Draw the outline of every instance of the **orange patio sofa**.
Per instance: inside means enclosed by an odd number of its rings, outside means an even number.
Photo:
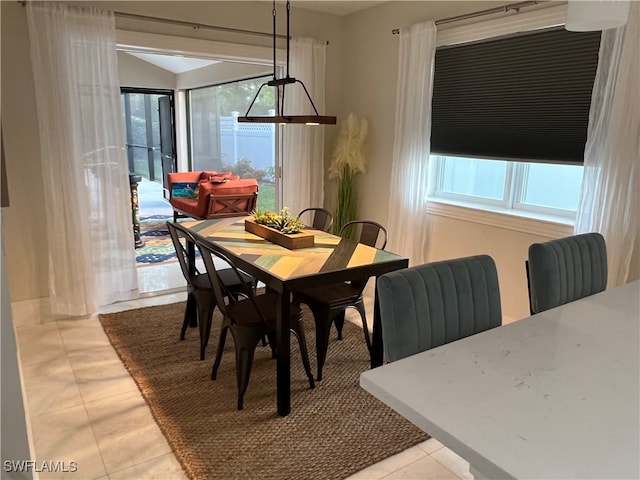
[[[248,215],[255,209],[258,195],[258,182],[254,179],[240,179],[229,172],[221,173],[214,171],[196,171],[167,173],[168,187],[170,195],[169,201],[174,211],[174,222],[179,218],[190,217],[196,219],[209,219]]]

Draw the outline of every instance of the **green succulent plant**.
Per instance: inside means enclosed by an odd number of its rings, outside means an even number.
[[[252,212],[255,222],[275,229],[286,234],[293,234],[298,233],[306,227],[297,216],[292,216],[288,207],[284,207],[280,214],[269,211],[262,211],[257,208]]]

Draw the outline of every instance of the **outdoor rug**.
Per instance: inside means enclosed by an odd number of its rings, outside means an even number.
[[[173,262],[177,260],[176,254],[172,242],[166,223],[168,221],[172,221],[173,217],[169,215],[149,215],[140,217],[141,239],[145,242],[144,246],[136,249],[136,262],[138,266],[157,264],[165,262]]]
[[[216,308],[212,334],[204,361],[199,361],[198,329],[188,329],[186,341],[179,341],[179,334],[184,312],[184,302],[110,314],[100,314],[100,320],[109,339],[138,386],[152,413],[187,475],[190,479],[319,479],[343,479],[364,468],[427,439],[427,435],[359,387],[359,374],[369,368],[369,357],[361,328],[347,321],[344,327],[344,340],[339,341],[333,332],[321,383],[311,390],[303,369],[296,340],[292,335],[291,364],[292,412],[286,417],[278,417],[276,410],[276,391],[275,364],[268,347],[258,346],[243,410],[236,411],[237,394],[233,337],[229,334],[217,380],[211,382],[210,373],[219,336],[220,314]],[[314,323],[309,311],[304,307],[305,327],[312,369],[315,373]]]

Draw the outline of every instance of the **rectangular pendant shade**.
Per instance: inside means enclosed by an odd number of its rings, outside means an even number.
[[[333,116],[300,115],[292,115],[290,116],[246,116],[237,118],[237,122],[248,123],[266,123],[289,124],[300,124],[311,125],[330,124],[334,125],[337,121],[337,117]]]

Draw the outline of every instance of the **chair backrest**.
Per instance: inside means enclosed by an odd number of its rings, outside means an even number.
[[[178,260],[182,272],[188,284],[191,286],[191,276],[198,273],[195,267],[195,241],[191,233],[183,227],[180,224],[168,221],[166,222]]]
[[[387,360],[393,361],[502,325],[502,315],[497,272],[494,260],[488,255],[474,256],[431,263],[390,272],[379,277],[376,286],[379,303],[384,349]]]
[[[261,319],[264,324],[268,323],[256,303],[253,291],[248,287],[239,270],[228,257],[212,248],[199,237],[194,235],[195,243],[199,250],[208,276],[214,292],[216,303],[223,315],[233,322],[235,319],[230,315],[225,301],[225,297],[230,300],[239,297],[243,297],[246,299],[240,300],[249,309],[253,310],[255,317]],[[235,291],[231,292],[219,276],[220,267],[216,265],[215,259],[224,264],[224,270],[234,277],[234,281],[228,283],[236,285],[236,289],[241,288],[242,292]]]
[[[385,249],[387,241],[387,232],[385,228],[377,222],[364,220],[359,220],[346,223],[340,230],[339,236],[354,239],[363,244],[383,250]]]
[[[329,232],[333,222],[332,214],[326,209],[317,207],[303,209],[297,216],[308,226],[314,229]],[[305,219],[310,216],[312,221],[307,223]]]
[[[607,282],[607,257],[605,240],[601,234],[595,232],[566,237],[542,243],[535,243],[530,245],[528,253],[528,273],[529,295],[531,313],[538,313],[579,299],[605,290]]]
[[[252,193],[223,195],[210,194],[208,210],[206,219],[245,216],[254,211],[256,206],[258,193],[254,192]]]

